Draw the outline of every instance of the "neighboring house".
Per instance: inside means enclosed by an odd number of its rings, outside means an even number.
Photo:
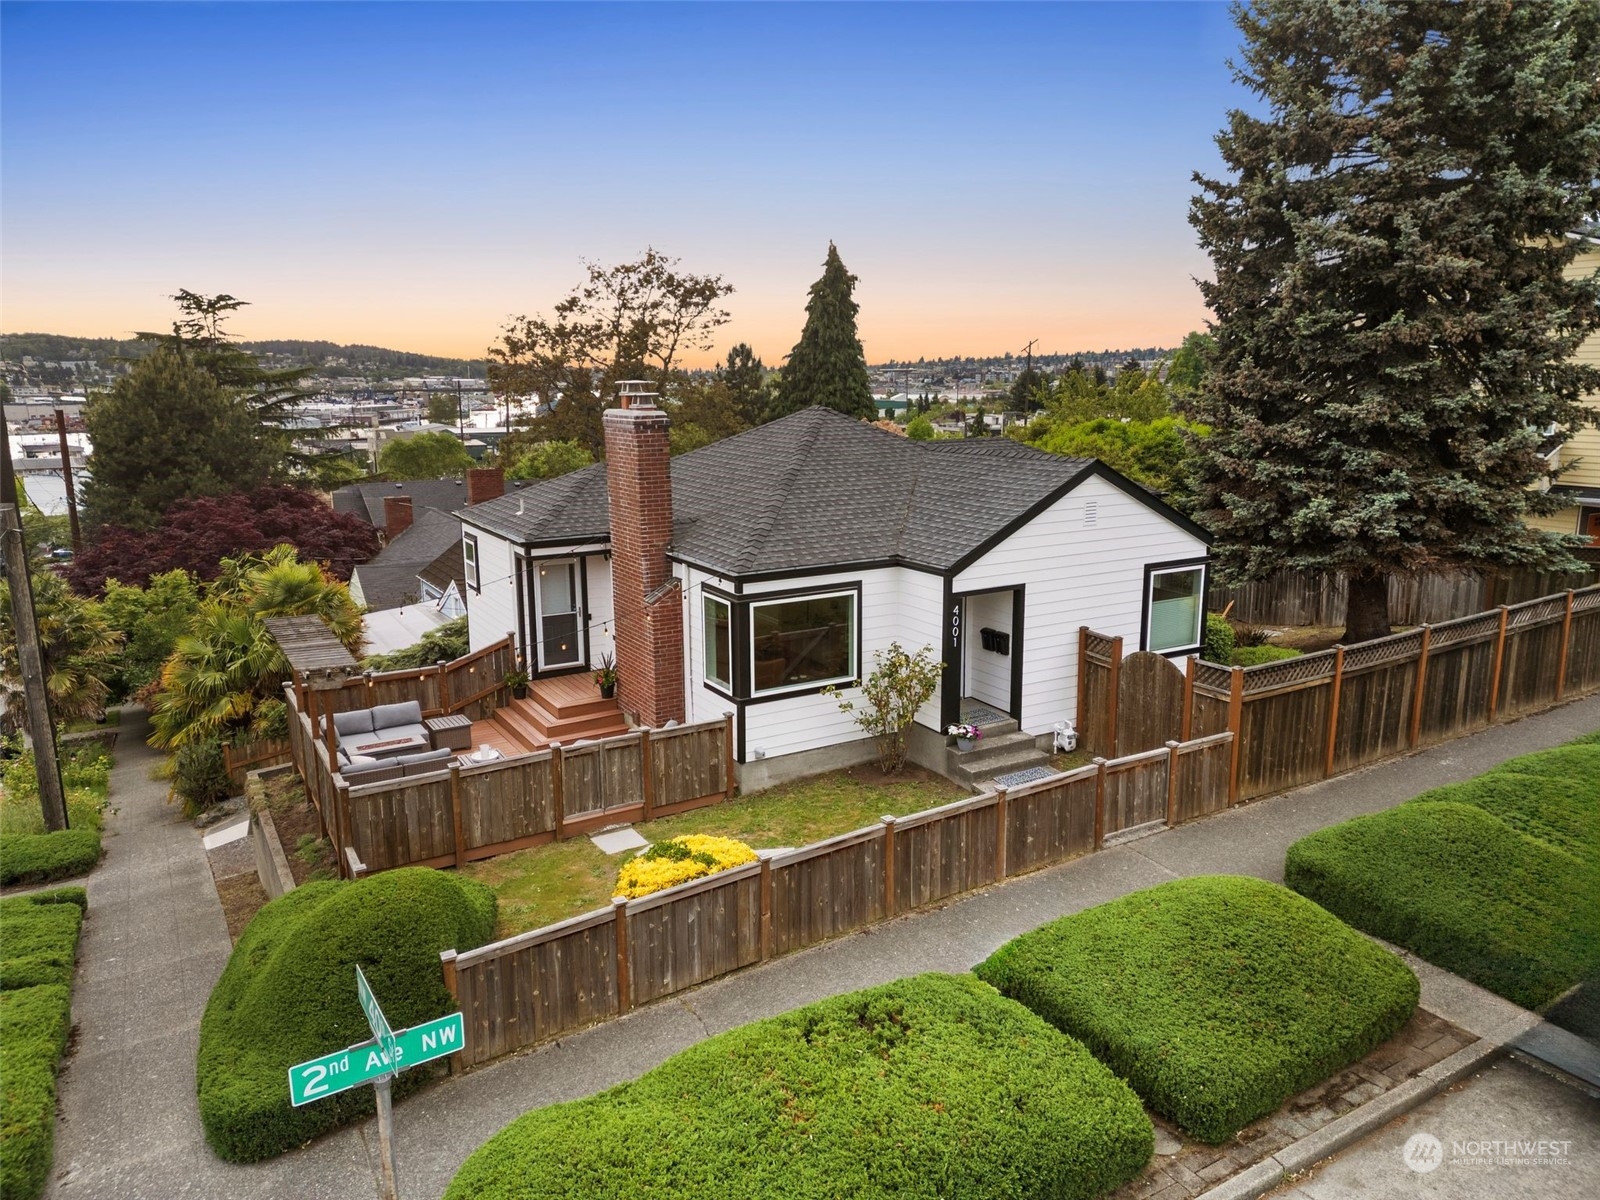
[[[1532,523],[1539,528],[1564,533],[1579,533],[1589,538],[1591,545],[1600,546],[1600,424],[1600,394],[1588,394],[1583,401],[1593,412],[1592,422],[1574,432],[1570,440],[1549,449],[1553,465],[1566,468],[1549,490],[1568,502],[1567,506],[1551,516],[1535,518]],[[1590,276],[1600,269],[1600,240],[1586,235],[1582,251],[1566,271],[1569,278]],[[1600,366],[1600,336],[1591,336],[1577,351],[1576,358],[1587,363]]]
[[[368,481],[337,488],[331,496],[334,511],[360,516],[381,532],[387,532],[391,500],[406,499],[413,513],[432,508],[452,514],[471,504],[494,498],[506,490],[503,475],[498,469],[470,469],[466,479],[391,481]]]
[[[913,749],[944,745],[942,730],[974,700],[1017,719],[1024,732],[1044,738],[1075,715],[1079,625],[1124,638],[1128,647],[1178,655],[1197,650],[1203,638],[1208,543],[1202,529],[1096,460],[1056,457],[1006,439],[912,442],[822,408],[811,408],[669,461],[667,417],[648,395],[624,393],[623,406],[605,412],[607,461],[461,511],[472,646],[480,649],[513,630],[534,678],[584,670],[615,652],[622,708],[650,727],[735,714],[737,760],[760,760],[768,781],[871,757],[871,744],[826,688],[848,691],[873,670],[873,655],[895,641],[912,651],[927,645],[944,663],[940,689],[918,715]]]

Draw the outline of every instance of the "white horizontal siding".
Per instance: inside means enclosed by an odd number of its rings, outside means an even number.
[[[1145,564],[1202,557],[1208,552],[1204,542],[1109,482],[1093,476],[955,577],[954,591],[964,593],[1026,585],[1023,637],[1024,668],[1022,713],[1014,714],[1028,733],[1047,733],[1053,724],[1075,717],[1078,629],[1083,624],[1103,634],[1124,637],[1128,653],[1140,646]],[[1094,524],[1086,524],[1086,505],[1094,505]]]
[[[587,610],[588,653],[591,666],[599,667],[602,654],[615,655],[614,626],[614,606],[610,562],[603,554],[593,554],[584,557],[587,585]]]
[[[705,643],[703,613],[704,586],[708,583],[731,593],[732,589],[725,580],[684,564],[679,568],[682,573],[685,632],[684,642],[687,720],[691,722],[719,719],[736,708],[733,701],[707,688],[704,684],[704,649]]]
[[[1005,591],[977,595],[968,598],[963,624],[966,638],[964,681],[966,693],[975,699],[988,704],[1003,712],[1009,711],[1011,700],[1012,657],[983,648],[980,631],[986,627],[1009,635],[1012,624],[1013,592]]]
[[[469,528],[466,532],[476,537],[478,552],[479,588],[466,587],[464,594],[467,605],[470,647],[475,651],[500,641],[509,632],[518,631],[515,575],[511,543],[497,535]]]
[[[943,634],[942,626],[943,580],[941,576],[903,568],[899,571],[900,597],[898,620],[899,632],[896,636],[906,650],[913,654],[926,646],[935,660],[941,655]],[[917,722],[933,729],[941,728],[941,689],[936,687],[932,697],[917,712]]]

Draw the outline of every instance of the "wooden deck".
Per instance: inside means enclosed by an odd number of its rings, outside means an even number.
[[[491,744],[509,755],[539,750],[557,742],[567,746],[579,740],[592,740],[627,732],[629,727],[616,700],[604,698],[588,672],[533,681],[528,698],[513,701],[497,710],[490,721],[473,723],[473,745]]]

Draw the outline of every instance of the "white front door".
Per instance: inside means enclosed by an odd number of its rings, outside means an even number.
[[[578,568],[577,559],[538,562],[535,572],[537,662],[540,670],[579,666],[585,661]]]

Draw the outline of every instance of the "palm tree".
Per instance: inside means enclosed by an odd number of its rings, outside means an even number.
[[[33,577],[34,606],[53,718],[64,721],[84,720],[102,715],[109,692],[107,679],[115,673],[120,637],[103,618],[98,605],[75,595],[61,577],[47,570]],[[0,580],[0,689],[6,694],[5,721],[8,729],[16,727],[24,707],[21,697],[23,686],[8,585]]]

